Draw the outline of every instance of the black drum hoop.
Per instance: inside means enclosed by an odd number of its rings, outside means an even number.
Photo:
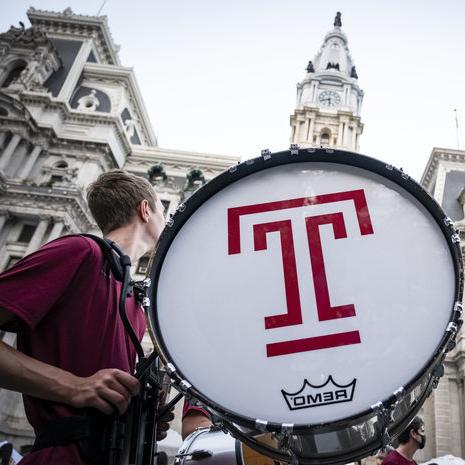
[[[268,432],[280,432],[286,429],[289,425],[243,416],[224,408],[198,391],[186,378],[173,362],[158,325],[156,291],[161,270],[167,253],[171,244],[182,227],[201,205],[221,190],[237,181],[250,175],[269,168],[283,165],[306,162],[319,162],[353,166],[379,175],[390,180],[412,195],[433,217],[440,228],[449,247],[454,264],[455,278],[454,306],[451,310],[448,326],[441,341],[432,356],[416,375],[406,385],[401,387],[404,393],[411,391],[427,373],[432,372],[437,365],[441,364],[446,354],[449,343],[455,336],[462,322],[461,318],[462,314],[461,306],[463,291],[463,267],[460,246],[460,239],[452,221],[423,187],[400,169],[376,159],[357,153],[341,150],[317,148],[301,149],[291,146],[290,150],[274,153],[263,151],[262,156],[239,163],[229,168],[200,188],[183,203],[179,204],[175,214],[168,220],[165,228],[161,235],[149,274],[151,281],[151,308],[149,312],[149,319],[155,333],[161,358],[167,366],[167,370],[174,382],[176,388],[188,396],[192,396],[204,404],[211,411],[218,414],[231,423]],[[306,432],[331,430],[335,427],[346,427],[352,425],[354,420],[360,420],[373,416],[376,410],[372,407],[355,415],[334,421],[315,424],[292,424],[292,432]],[[399,401],[398,390],[379,404],[388,409]]]

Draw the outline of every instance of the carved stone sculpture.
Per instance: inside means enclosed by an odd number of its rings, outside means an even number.
[[[82,97],[78,100],[78,105],[77,110],[81,111],[92,112],[96,111],[96,110],[100,104],[100,102],[96,96],[96,90],[92,88],[91,93],[87,95]]]

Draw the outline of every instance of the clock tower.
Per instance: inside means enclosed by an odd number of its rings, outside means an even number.
[[[363,97],[363,93],[358,84],[358,76],[348,48],[347,36],[342,32],[341,13],[337,12],[333,30],[327,33],[320,49],[313,60],[308,63],[304,79],[297,86],[297,97],[296,108],[290,120],[292,130],[291,135],[291,143],[297,144],[301,147],[331,147],[354,151],[359,151],[359,138],[363,130],[360,114]]]

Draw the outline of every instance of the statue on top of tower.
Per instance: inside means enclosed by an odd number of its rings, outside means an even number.
[[[313,63],[311,62],[313,61],[309,61],[308,66],[307,64],[306,71],[309,73],[313,73],[315,72]]]
[[[334,21],[334,26],[337,27],[342,27],[341,14],[341,12],[337,12]]]

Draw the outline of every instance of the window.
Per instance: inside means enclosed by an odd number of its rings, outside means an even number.
[[[18,63],[20,64],[16,64],[16,66],[12,68],[2,85],[3,86],[0,86],[5,88],[9,86],[15,80],[19,77],[22,71],[26,68],[26,64],[24,63]]]
[[[330,137],[327,133],[323,133],[321,136],[321,144],[324,145],[328,145],[329,143]]]
[[[54,168],[61,169],[67,169],[68,167],[68,163],[66,161],[60,160],[62,161],[59,161],[54,164]]]
[[[55,183],[63,182],[63,176],[59,175],[53,174],[50,179],[49,181],[49,185],[53,185]]]
[[[143,256],[145,257],[141,257],[138,263],[137,269],[136,273],[139,274],[145,275],[147,273],[149,260],[149,256]]]
[[[17,242],[24,243],[29,243],[36,229],[36,225],[26,224],[24,224],[18,237]]]

